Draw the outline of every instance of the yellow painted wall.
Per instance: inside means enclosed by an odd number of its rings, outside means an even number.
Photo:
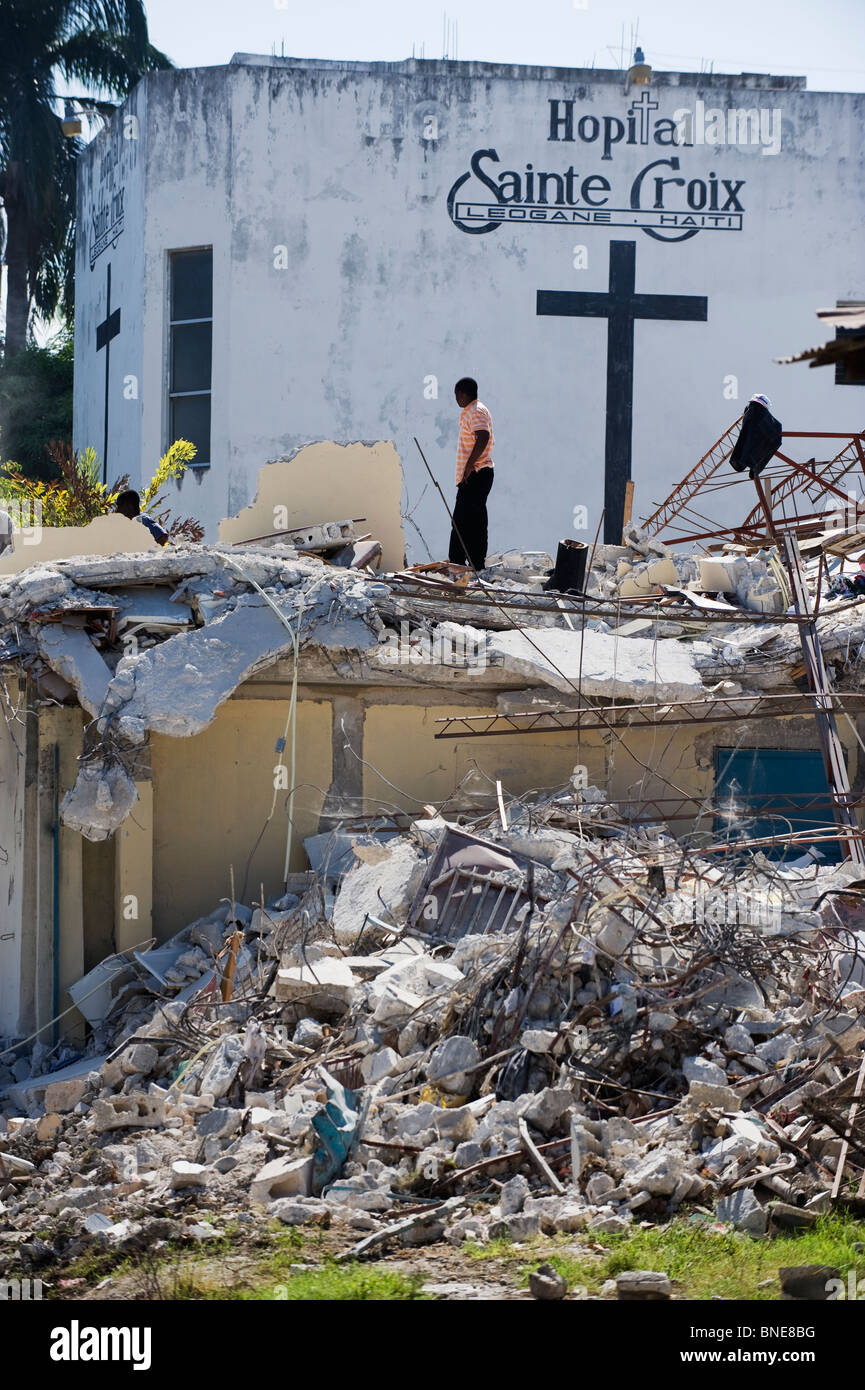
[[[586,768],[588,782],[605,790],[612,800],[701,798],[713,795],[715,775],[713,755],[715,747],[819,748],[814,723],[806,718],[710,726],[677,726],[639,731],[619,728],[622,741],[595,732],[583,735],[579,744],[575,733],[514,735],[435,741],[436,719],[454,712],[453,706],[380,705],[366,710],[364,730],[364,790],[368,812],[395,803],[407,810],[417,810],[425,802],[440,806],[474,767],[478,774],[456,797],[454,806],[493,807],[495,779],[502,781],[505,798],[565,785],[577,763]],[[859,751],[850,727],[839,726],[851,783],[856,776]],[[689,830],[690,820],[677,820],[670,825],[674,834]],[[388,786],[384,778],[402,790],[400,795]],[[469,793],[478,795],[477,803],[469,802]]]
[[[82,836],[62,824],[58,826],[59,848],[59,903],[60,955],[59,963],[60,1009],[67,1009],[72,1001],[66,992],[69,985],[79,979],[84,972],[83,872]],[[79,769],[79,752],[84,720],[80,708],[68,706],[44,711],[40,720],[40,732],[56,740],[60,751],[58,805],[67,790],[73,786]],[[73,1019],[66,1019],[64,1030],[68,1037],[73,1032]]]
[[[578,742],[576,733],[514,735],[435,741],[436,719],[453,713],[453,706],[431,707],[405,705],[368,708],[364,725],[364,758],[388,779],[409,794],[400,800],[370,766],[365,770],[364,793],[369,799],[396,800],[407,809],[429,801],[439,805],[474,767],[478,771],[470,791],[493,795],[495,779],[501,780],[505,796],[519,796],[534,789],[551,790],[565,785],[577,764],[585,766],[589,783],[605,788],[611,797],[626,799],[640,795],[644,777],[648,795],[674,795],[656,775],[646,774],[641,762],[654,769],[663,761],[668,774],[688,793],[704,795],[711,789],[713,773],[697,766],[694,749],[694,730],[678,728],[625,735],[634,753],[598,733],[584,733]]]
[[[288,701],[244,699],[223,704],[209,728],[193,738],[152,737],[154,800],[153,907],[154,934],[161,941],[229,896],[229,864],[234,866],[236,890],[240,896],[248,859],[271,808],[278,755],[274,746],[283,735]],[[302,838],[317,831],[322,802],[332,777],[331,702],[304,701],[298,704],[297,760],[292,871],[307,867]],[[276,811],[255,853],[249,873],[247,900],[258,899],[261,880],[268,894],[281,889],[286,841],[286,791],[278,792]]]
[[[25,524],[30,518],[26,516],[18,517],[12,508],[13,518],[16,524],[13,552],[5,551],[0,558],[0,576],[19,573],[34,564],[80,556],[109,555],[117,553],[135,553],[158,549],[157,543],[143,523],[114,513],[98,517],[83,527],[29,527]]]
[[[153,785],[151,781],[137,781],[136,786],[138,797],[132,812],[121,825],[114,836],[115,854],[114,858],[115,948],[118,952],[135,948],[144,949],[142,944],[150,939],[153,932],[152,909],[153,881]]]
[[[381,705],[367,709],[364,724],[364,757],[369,765],[364,771],[364,792],[369,810],[395,802],[405,809],[416,809],[426,801],[439,806],[475,767],[478,771],[470,790],[481,798],[495,796],[494,781],[501,779],[505,795],[517,796],[531,789],[556,788],[567,782],[578,759],[575,734],[546,734],[435,741],[436,719],[453,713],[453,706],[429,707],[406,705]],[[584,737],[581,761],[589,767],[590,781],[603,775],[604,751],[596,741],[590,746]],[[388,786],[378,772],[405,792],[401,797]],[[457,798],[460,805],[467,801],[469,786]]]
[[[222,521],[219,526],[219,541],[233,543],[269,534],[279,529],[274,517],[276,508],[287,509],[286,529],[327,521],[366,518],[356,529],[359,535],[369,533],[382,544],[382,563],[384,570],[397,570],[404,565],[405,545],[400,510],[403,477],[399,456],[392,442],[338,444],[328,441],[307,445],[292,458],[267,464],[259,470],[257,494],[253,503],[234,517]]]

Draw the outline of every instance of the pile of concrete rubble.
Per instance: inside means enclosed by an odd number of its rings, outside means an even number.
[[[573,787],[563,794],[509,806],[506,816],[455,824],[436,816],[320,835],[305,842],[312,869],[293,877],[284,896],[263,906],[227,902],[158,947],[110,958],[78,984],[74,995],[91,1028],[83,1052],[0,1043],[0,1271],[66,1262],[94,1244],[131,1252],[165,1239],[207,1240],[231,1220],[345,1227],[345,1254],[360,1257],[393,1242],[524,1240],[542,1232],[617,1232],[688,1209],[752,1235],[808,1225],[831,1206],[865,1034],[865,911],[854,868],[805,859],[787,867],[756,854],[728,868],[679,844],[661,828],[621,828],[597,789]],[[862,1165],[862,1125],[853,1121],[845,1190]]]

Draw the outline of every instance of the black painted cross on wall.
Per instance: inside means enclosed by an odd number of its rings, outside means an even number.
[[[627,482],[631,475],[633,401],[634,319],[707,321],[707,298],[702,296],[637,294],[635,290],[635,242],[611,241],[610,246],[609,292],[538,291],[536,312],[540,315],[606,317],[608,321],[605,459],[605,542],[619,544],[621,540]]]
[[[120,333],[120,307],[111,312],[111,266],[109,262],[107,270],[106,318],[96,327],[96,351],[105,349],[105,390],[104,413],[103,466],[103,483],[107,483],[109,408],[109,389],[110,343]]]

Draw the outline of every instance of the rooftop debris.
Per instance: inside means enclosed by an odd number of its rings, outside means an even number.
[[[600,701],[665,707],[738,697],[794,697],[809,614],[791,612],[791,581],[773,546],[750,552],[733,543],[707,557],[677,553],[632,525],[622,546],[597,545],[592,550],[585,594],[559,595],[546,589],[553,563],[549,555],[511,553],[493,558],[481,577],[428,566],[387,576],[345,566],[346,553],[329,551],[350,525],[308,527],[335,561],[270,542],[237,546],[180,546],[133,555],[69,559],[38,565],[0,582],[0,660],[6,669],[28,670],[46,697],[74,696],[94,720],[76,785],[63,801],[63,822],[93,840],[114,833],[135,804],[134,763],[150,732],[185,737],[207,728],[218,708],[247,678],[281,659],[312,650],[326,652],[337,673],[436,683],[443,662],[458,671],[490,671],[499,686],[536,687],[528,708],[598,710]],[[836,592],[845,562],[836,528],[817,533],[803,548],[803,569],[824,664],[834,672],[836,708],[844,686],[856,688],[865,627],[865,608],[857,591]],[[606,727],[621,722],[619,715],[602,714]],[[495,697],[501,714],[508,698],[502,691]]]

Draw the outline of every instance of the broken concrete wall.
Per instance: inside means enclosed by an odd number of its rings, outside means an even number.
[[[355,528],[360,536],[368,533],[381,542],[383,569],[398,570],[404,565],[405,544],[400,513],[403,480],[400,460],[394,445],[388,442],[337,444],[329,440],[303,446],[292,456],[269,463],[259,470],[256,499],[236,516],[219,523],[219,542],[232,545],[271,533],[341,517],[364,518]]]
[[[120,552],[136,553],[158,549],[157,543],[144,524],[113,513],[96,518],[84,527],[43,527],[35,524],[31,527],[26,524],[32,519],[22,514],[20,529],[16,529],[13,552],[5,552],[0,560],[0,576],[17,574],[31,566],[79,556],[111,555]]]

